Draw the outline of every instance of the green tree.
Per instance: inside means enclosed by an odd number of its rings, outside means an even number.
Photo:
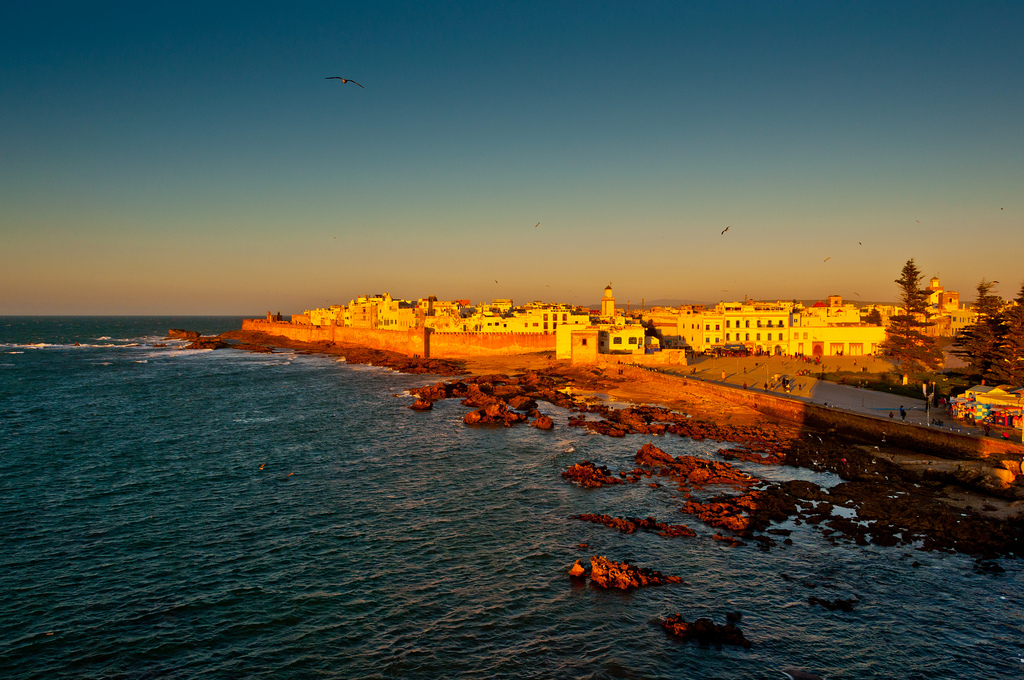
[[[1014,305],[1005,306],[1000,314],[1002,335],[995,351],[995,356],[990,368],[990,375],[995,382],[1020,386],[1024,385],[1024,284],[1022,284]]]
[[[886,340],[881,344],[881,349],[885,355],[899,362],[905,372],[936,369],[941,363],[942,355],[937,339],[926,334],[925,329],[932,325],[928,317],[928,291],[919,287],[922,276],[911,257],[903,267],[900,278],[895,281],[901,290],[900,300],[902,308],[900,313],[890,317]]]
[[[1002,313],[1003,303],[1002,298],[991,293],[993,283],[983,280],[977,286],[977,293],[973,307],[978,316],[974,324],[964,329],[955,339],[953,353],[965,359],[968,365],[967,371],[979,379],[996,379],[992,369],[999,360],[998,351],[1005,335],[1004,321]]]
[[[865,323],[872,325],[878,326],[882,325],[882,319],[881,312],[876,308],[872,308],[864,318]]]

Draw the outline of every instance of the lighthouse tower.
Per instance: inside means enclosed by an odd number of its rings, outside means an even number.
[[[615,315],[615,301],[611,285],[610,283],[604,290],[604,295],[601,301],[601,317],[613,318]]]

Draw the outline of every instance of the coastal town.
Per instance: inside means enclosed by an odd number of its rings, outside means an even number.
[[[728,385],[813,399],[813,393],[830,394],[835,405],[840,398],[812,378],[824,374],[826,365],[851,373],[895,373],[903,386],[912,380],[912,369],[885,361],[885,345],[891,320],[906,313],[898,304],[854,304],[835,294],[812,302],[741,300],[715,304],[645,307],[618,304],[610,284],[603,289],[599,307],[591,308],[560,303],[536,301],[517,305],[509,298],[474,304],[466,299],[442,301],[433,296],[410,300],[394,298],[388,293],[360,296],[343,305],[311,309],[288,316],[268,312],[264,319],[246,319],[242,328],[300,341],[350,344],[397,352],[412,357],[450,360],[552,353],[555,359],[576,366],[631,366],[687,374]],[[989,384],[983,379],[956,394],[925,386],[921,396],[932,400],[937,418],[928,418],[923,399],[908,400],[912,421],[937,426],[945,414],[989,431],[997,426],[1008,440],[1012,431],[1021,429],[1023,388],[1018,384]],[[950,349],[964,332],[979,323],[979,311],[971,304],[962,302],[959,291],[946,291],[937,276],[922,291],[926,306],[926,336],[945,345],[944,361],[961,365]],[[907,411],[891,400],[871,408],[895,413]],[[1011,300],[1002,307],[1013,310],[1019,303]]]

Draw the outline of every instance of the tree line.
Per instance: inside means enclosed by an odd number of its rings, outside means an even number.
[[[978,284],[974,310],[978,315],[976,322],[959,333],[954,340],[953,353],[964,359],[967,364],[966,372],[978,379],[996,384],[1005,383],[1019,386],[1024,384],[1024,283],[1013,304],[1007,305],[1001,297],[990,292],[995,282],[982,281]],[[921,287],[922,274],[911,257],[903,267],[900,278],[895,281],[899,288],[902,311],[890,318],[886,338],[881,347],[883,354],[899,362],[905,372],[937,369],[942,364],[942,354],[937,338],[927,333],[927,329],[935,323],[931,317],[928,302],[929,290]]]

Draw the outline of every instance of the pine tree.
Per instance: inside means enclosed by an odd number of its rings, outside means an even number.
[[[881,347],[884,354],[899,362],[905,372],[936,369],[941,363],[942,355],[936,338],[926,335],[923,330],[933,324],[929,322],[927,305],[928,291],[920,287],[921,273],[916,266],[912,258],[903,267],[900,278],[895,281],[900,288],[902,311],[890,318],[886,338]]]
[[[1024,284],[1022,284],[1019,294],[1015,300],[1016,304],[1005,307],[1000,316],[1002,335],[989,371],[991,376],[996,383],[1004,383],[1016,386],[1024,386]]]
[[[982,280],[977,287],[977,294],[974,304],[974,310],[978,315],[975,323],[963,330],[956,339],[954,353],[965,359],[968,365],[968,372],[980,379],[997,379],[993,373],[993,367],[998,361],[998,349],[1005,335],[1004,321],[1002,316],[1003,300],[998,296],[990,293],[993,283]]]

